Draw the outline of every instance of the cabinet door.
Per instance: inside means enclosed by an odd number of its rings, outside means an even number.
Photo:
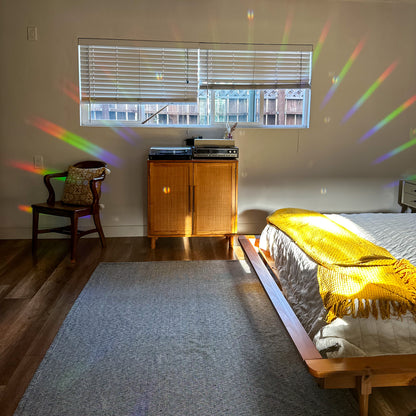
[[[190,235],[192,232],[192,216],[191,195],[192,171],[190,163],[149,162],[148,175],[148,235]]]
[[[221,234],[231,234],[236,232],[236,200],[237,162],[215,162],[211,161],[208,163],[194,163],[194,234],[198,235]]]

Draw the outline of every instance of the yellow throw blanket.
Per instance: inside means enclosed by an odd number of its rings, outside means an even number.
[[[377,318],[380,314],[383,320],[392,316],[400,317],[408,311],[412,312],[416,320],[416,267],[405,259],[397,260],[386,250],[360,237],[323,215],[316,212],[299,209],[290,208],[278,210],[268,217],[267,221],[281,230],[294,240],[298,246],[318,264],[318,280],[320,292],[324,305],[328,312],[327,317],[327,322],[331,322],[334,318],[349,315],[353,317],[367,317],[371,314]]]

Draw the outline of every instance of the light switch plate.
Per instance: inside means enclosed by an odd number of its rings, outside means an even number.
[[[28,26],[27,29],[27,40],[31,41],[35,41],[39,39],[38,38],[37,27],[35,26]]]
[[[44,167],[44,163],[43,156],[41,155],[34,155],[33,158],[34,164],[34,168],[37,169],[43,169]]]

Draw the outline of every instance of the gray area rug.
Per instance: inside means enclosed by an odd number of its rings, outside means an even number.
[[[192,416],[225,415],[229,416],[296,415],[358,415],[356,403],[348,390],[321,390],[307,371],[254,273],[245,262],[233,261],[178,261],[131,263],[100,263],[68,315],[35,375],[16,411],[15,416]]]

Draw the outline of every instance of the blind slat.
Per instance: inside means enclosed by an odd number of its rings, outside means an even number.
[[[79,44],[80,97],[82,101],[167,102],[196,102],[200,88],[211,89],[267,89],[290,88],[310,88],[311,76],[312,48],[307,49],[304,44],[298,49],[269,51],[265,50],[230,50],[141,47],[95,45],[87,43]]]
[[[311,78],[311,58],[312,52],[297,51],[243,51],[221,50],[206,50],[201,52],[200,61],[200,72],[201,86],[208,89],[256,89],[299,88],[310,88]]]
[[[198,53],[197,49],[165,48],[136,48],[112,46],[79,45],[80,77],[80,93],[82,101],[128,101],[147,102],[155,100],[169,102],[196,102],[199,88],[198,81]]]

